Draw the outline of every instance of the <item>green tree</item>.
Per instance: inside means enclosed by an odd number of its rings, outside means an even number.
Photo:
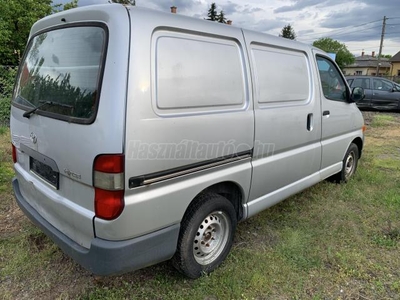
[[[57,5],[53,5],[52,0],[1,0],[0,11],[0,65],[18,65],[26,45],[30,30],[33,24],[38,20],[46,16],[59,11],[61,4]],[[72,0],[72,2],[65,4],[63,8],[64,10],[76,7],[78,3],[78,0]]]
[[[285,38],[289,39],[294,40],[296,39],[296,35],[294,30],[293,27],[289,24],[285,26],[284,26],[279,36]]]
[[[134,0],[112,0],[112,2],[117,3],[118,3],[126,5],[131,5],[135,6],[136,5],[136,1]]]
[[[24,50],[31,27],[37,20],[53,13],[52,0],[26,0],[22,1],[18,0],[2,0],[2,4],[0,6],[0,65],[17,65]]]
[[[72,0],[72,2],[67,3],[63,6],[63,10],[66,10],[78,7],[78,0]]]
[[[217,18],[216,20],[220,23],[224,23],[225,25],[227,20],[224,13],[222,9],[218,15],[217,14]]]
[[[208,16],[207,20],[214,21],[216,21],[218,16],[216,8],[216,4],[214,3],[212,3],[209,10],[208,11]]]
[[[352,64],[354,61],[354,57],[352,53],[347,49],[346,45],[330,38],[321,38],[321,39],[314,41],[313,46],[314,46],[326,52],[331,53],[335,53],[336,55],[336,62],[339,66],[341,69],[347,65]]]

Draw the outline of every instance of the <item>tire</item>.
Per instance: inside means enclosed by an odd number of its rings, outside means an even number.
[[[352,143],[351,143],[347,151],[343,160],[343,167],[341,171],[330,178],[330,180],[336,182],[336,183],[347,182],[355,173],[357,168],[359,156],[359,150],[356,144]]]
[[[229,253],[232,246],[237,223],[236,212],[231,202],[218,194],[210,193],[199,195],[189,207],[181,223],[181,229],[177,246],[177,250],[172,260],[174,267],[180,272],[190,278],[195,279],[199,277],[203,274],[207,274],[213,271],[222,263]]]

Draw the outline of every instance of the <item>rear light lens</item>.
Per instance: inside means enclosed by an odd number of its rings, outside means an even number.
[[[124,171],[124,155],[120,154],[115,154],[117,155],[102,155],[98,156],[95,160],[94,167],[95,171],[97,171],[107,173],[123,173]]]
[[[94,173],[93,173],[95,192],[95,211],[96,217],[107,220],[111,220],[117,218],[122,212],[124,208],[124,155],[120,154],[115,154],[111,155],[107,154],[108,155],[99,155],[94,162]]]
[[[117,218],[122,212],[124,208],[124,190],[118,191],[112,191],[104,190],[99,188],[95,188],[95,213],[97,217],[107,220],[111,220]]]
[[[12,158],[14,163],[18,162],[17,161],[17,152],[16,148],[12,143]]]

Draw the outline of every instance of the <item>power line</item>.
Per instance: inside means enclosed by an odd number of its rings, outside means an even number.
[[[361,24],[352,26],[346,26],[351,28],[342,28],[334,30],[318,33],[313,33],[303,34],[302,36],[316,35],[327,34],[327,33],[330,34],[334,32],[343,31],[350,29],[359,27],[363,26],[377,22],[382,21],[380,19],[376,20]]]
[[[381,26],[380,24],[379,26],[375,26],[367,28],[362,29],[350,28],[343,29],[343,31],[332,34],[327,34],[321,33],[317,34],[320,36],[313,37],[309,37],[304,39],[303,36],[299,36],[299,40],[307,41],[316,39],[324,36],[335,37],[341,36],[356,32],[363,32],[376,28],[380,28]],[[347,30],[349,31],[346,31]]]

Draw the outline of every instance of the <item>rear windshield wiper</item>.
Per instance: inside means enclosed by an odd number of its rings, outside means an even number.
[[[39,103],[43,103],[39,105],[30,110],[25,112],[22,116],[29,119],[31,115],[37,111],[39,109],[47,105],[52,106],[59,106],[69,108],[73,108],[73,106],[56,102],[50,101],[39,101]]]

